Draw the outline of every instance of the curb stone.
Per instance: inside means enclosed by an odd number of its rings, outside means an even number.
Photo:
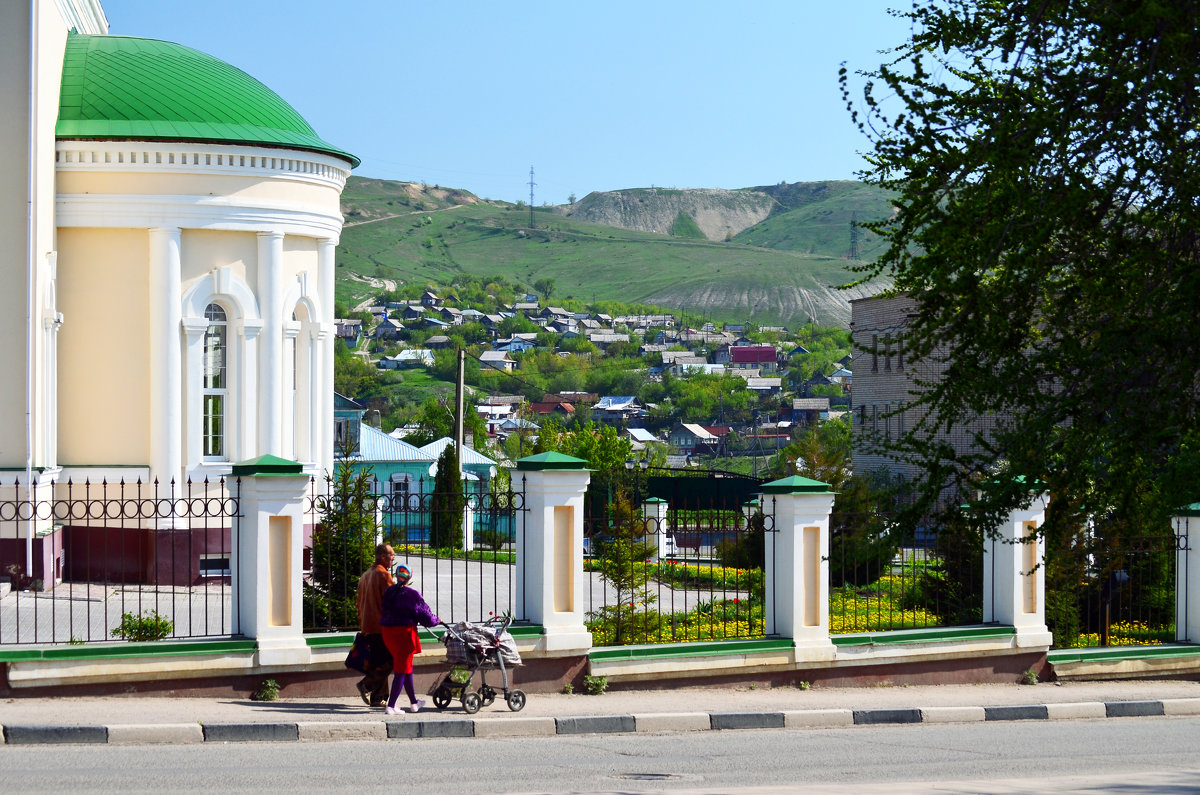
[[[1200,697],[1158,700],[1099,702],[1061,702],[1037,705],[952,706],[902,709],[826,709],[747,712],[696,712],[489,719],[431,719],[411,721],[312,721],[290,722],[120,724],[114,725],[0,725],[1,744],[182,744],[206,742],[281,742],[337,740],[365,740],[450,737],[505,737],[648,732],[666,732],[766,728],[811,728],[912,723],[942,723],[992,721],[1085,719],[1200,715]]]

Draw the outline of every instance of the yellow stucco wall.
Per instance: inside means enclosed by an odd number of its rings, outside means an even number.
[[[202,174],[105,171],[73,171],[68,167],[59,171],[58,190],[60,194],[107,194],[163,196],[222,196],[247,201],[303,206],[306,211],[340,215],[339,200],[341,191],[335,186],[307,181],[298,175],[294,177],[283,175],[265,178],[261,173],[247,172],[245,176]]]
[[[181,234],[182,289],[184,294],[200,279],[216,268],[229,267],[233,276],[244,281],[254,290],[257,278],[257,238],[254,233],[184,229]]]
[[[146,230],[112,229],[60,229],[59,234],[59,307],[65,318],[59,337],[59,457],[61,465],[147,465],[150,455],[149,331],[149,236]]]

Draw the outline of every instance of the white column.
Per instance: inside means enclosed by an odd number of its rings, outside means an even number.
[[[767,517],[765,576],[766,591],[765,610],[766,634],[792,638],[797,651],[797,661],[827,660],[833,658],[835,650],[829,635],[829,520],[835,495],[825,483],[797,476],[793,476],[763,485],[762,508]]]
[[[1200,643],[1200,550],[1192,550],[1192,541],[1200,541],[1200,503],[1195,503],[1178,511],[1172,521],[1177,544],[1176,590],[1177,594],[1176,609],[1176,640],[1180,642]]]
[[[203,375],[203,339],[208,327],[208,321],[204,318],[189,317],[181,319],[185,338],[185,374],[188,387],[185,391],[185,441],[184,452],[187,470],[189,475],[203,462],[203,417],[202,391]]]
[[[526,532],[517,531],[516,604],[517,615],[545,628],[545,650],[586,650],[591,648],[591,636],[584,623],[585,611],[583,557],[583,499],[590,477],[586,461],[557,453],[545,453],[518,460],[514,476],[513,490],[524,489]]]
[[[312,657],[303,634],[302,597],[303,509],[305,493],[309,480],[298,463],[269,457],[233,467],[233,475],[237,482],[239,517],[235,528],[236,538],[231,564],[232,592],[239,595],[236,607],[238,624],[234,631],[257,640],[259,666],[308,664]]]
[[[325,360],[335,358],[329,344],[329,335],[323,326],[315,322],[310,322],[312,337],[308,345],[308,456],[305,460],[317,466],[317,474],[323,473],[325,465],[332,466],[332,457],[334,426],[334,386],[331,381],[325,381]],[[329,448],[330,453],[326,462],[325,448]],[[325,417],[326,407],[329,411],[329,418]]]
[[[258,237],[258,294],[263,323],[263,329],[259,344],[257,421],[258,425],[258,448],[252,455],[269,454],[279,456],[283,454],[283,396],[284,352],[282,294],[283,232],[259,232]]]
[[[231,400],[237,400],[236,420],[230,424],[236,427],[236,445],[231,448],[231,461],[246,461],[259,455],[258,424],[260,400],[258,375],[259,343],[264,323],[257,319],[247,319],[242,322],[237,330],[241,340],[236,361],[236,379],[232,381],[233,393]]]
[[[172,481],[179,482],[182,476],[183,404],[181,333],[182,316],[181,267],[181,231],[178,227],[162,228],[149,229],[150,368],[150,391],[151,479],[159,479],[166,489]]]
[[[1014,510],[991,537],[984,539],[984,593],[983,622],[1014,626],[1017,631],[1017,647],[1051,646],[1053,638],[1045,623],[1044,536],[1040,531],[1045,519],[1048,495],[1036,495],[1027,508]]]
[[[301,326],[299,321],[286,320],[282,325],[283,343],[281,394],[282,455],[293,460],[301,460],[299,449],[300,432],[297,426],[296,401],[299,373],[296,369],[301,366],[299,360],[300,352],[298,348]]]
[[[338,240],[331,238],[320,238],[318,244],[318,317],[313,319],[319,326],[317,354],[314,358],[314,367],[319,379],[319,388],[314,390],[313,412],[316,431],[312,437],[313,457],[322,472],[332,472],[334,464],[334,398],[334,345],[337,344],[334,323],[335,281],[335,248]]]

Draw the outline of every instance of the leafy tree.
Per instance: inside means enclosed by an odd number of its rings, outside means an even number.
[[[553,294],[555,286],[555,281],[553,278],[545,277],[535,281],[533,285],[535,290],[541,295],[548,300]]]
[[[463,517],[465,505],[456,446],[450,443],[445,448],[438,460],[437,471],[434,481],[434,493],[432,497],[430,543],[432,547],[440,549],[461,549],[463,544]]]
[[[786,447],[779,458],[781,472],[775,473],[781,476],[797,475],[828,483],[834,492],[840,492],[850,475],[851,465],[851,430],[849,424],[841,419],[835,419],[804,431],[799,439]]]
[[[339,462],[334,473],[326,477],[327,493],[318,503],[320,517],[312,537],[312,576],[302,585],[306,625],[331,628],[348,628],[357,626],[356,596],[358,579],[373,563],[378,534],[372,476],[369,467],[356,471],[344,460]]]
[[[889,62],[866,74],[864,110],[853,115],[872,141],[867,180],[896,192],[894,216],[867,226],[885,237],[886,252],[862,270],[864,279],[885,275],[920,301],[902,342],[909,357],[945,369],[918,401],[925,419],[912,425],[894,452],[923,463],[928,475],[920,507],[929,507],[943,485],[965,487],[978,471],[1000,475],[983,479],[977,518],[990,524],[1028,496],[1014,476],[1040,479],[1059,499],[1159,525],[1171,507],[1195,500],[1196,483],[1179,477],[1200,411],[1195,367],[1200,355],[1200,301],[1200,175],[1196,148],[1200,114],[1200,5],[1188,2],[1111,2],[932,0],[903,13],[913,33]],[[962,427],[985,413],[995,413],[999,426],[992,435],[977,434],[979,453],[964,455],[930,441],[934,427]],[[843,92],[853,111],[849,76],[842,69]]]

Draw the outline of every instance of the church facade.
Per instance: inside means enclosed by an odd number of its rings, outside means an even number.
[[[188,47],[164,41],[111,35],[99,0],[28,0],[0,7],[0,149],[17,165],[0,173],[0,280],[0,481],[36,501],[52,500],[66,482],[158,482],[160,489],[228,476],[234,463],[268,454],[300,462],[317,477],[333,467],[334,252],[342,228],[339,195],[357,158],[324,141],[284,99],[236,67]],[[0,518],[0,564],[29,555],[30,538],[46,539],[40,568],[61,564],[61,521],[50,515]]]

